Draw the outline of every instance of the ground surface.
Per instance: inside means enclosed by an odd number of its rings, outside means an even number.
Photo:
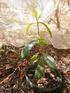
[[[0,93],[34,93],[34,91],[30,88],[26,82],[25,80],[23,83],[22,79],[24,76],[21,70],[20,72],[18,69],[21,64],[22,62],[23,64],[23,60],[21,60],[19,54],[20,56],[20,50],[23,48],[18,48],[11,46],[4,46],[3,49],[0,49]],[[57,62],[57,66],[59,70],[60,70],[63,75],[65,79],[66,84],[67,88],[66,86],[62,93],[70,93],[70,49],[66,50],[59,50],[52,47],[54,46],[48,45],[50,46],[45,46],[43,50],[43,51],[47,51],[47,53],[53,57],[54,57]],[[35,48],[31,51],[35,52],[38,51],[38,47],[34,47]]]

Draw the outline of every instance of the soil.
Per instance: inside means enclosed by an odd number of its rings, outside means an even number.
[[[26,81],[24,74],[26,73],[23,73],[27,70],[26,69],[29,65],[29,63],[28,63],[31,56],[38,51],[39,51],[39,47],[38,46],[34,46],[32,50],[31,51],[30,55],[29,55],[28,59],[24,59],[24,60],[20,58],[20,51],[21,51],[23,47],[18,48],[11,45],[7,46],[4,45],[3,48],[0,49],[0,93],[35,93],[34,91],[29,85]],[[66,85],[64,89],[61,93],[70,93],[70,49],[66,50],[62,50],[56,49],[51,45],[47,45],[45,46],[44,46],[42,51],[47,52],[50,56],[54,57],[54,58],[56,61],[57,66],[61,73],[64,78],[64,81]]]

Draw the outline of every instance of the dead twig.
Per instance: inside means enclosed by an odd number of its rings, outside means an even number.
[[[13,73],[7,76],[4,80],[0,82],[0,85],[4,84],[2,83],[7,83],[8,82],[13,78],[14,74],[18,72],[19,70],[20,69],[16,68]]]
[[[57,23],[57,28],[60,29],[60,25],[59,16],[59,11],[57,7],[55,14],[56,19]]]

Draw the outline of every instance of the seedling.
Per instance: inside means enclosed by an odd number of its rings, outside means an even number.
[[[36,81],[35,80],[35,84],[32,83],[29,78],[27,74],[25,74],[25,76],[27,80],[28,84],[29,82],[31,87],[33,86],[31,85],[36,85],[34,86],[38,88],[36,89],[40,88],[38,82],[41,81],[42,78],[45,78],[46,80],[45,73],[45,66],[47,65],[49,69],[50,67],[51,72],[48,72],[49,76],[48,78],[47,78],[49,83],[50,79],[57,81],[59,83],[60,82],[61,84],[62,78],[62,77],[56,66],[56,61],[53,59],[55,58],[53,58],[46,53],[42,51],[42,46],[43,48],[46,44],[47,46],[47,41],[41,38],[36,39],[38,40],[31,41],[28,45],[24,46],[24,47],[21,52],[21,58],[23,59],[27,59],[29,57],[30,53],[30,52],[35,45],[38,45],[39,47],[39,51],[33,54],[30,58],[30,62],[28,63],[31,65],[35,65],[33,64],[37,63],[37,65],[35,69],[33,70],[36,72],[33,72],[33,77]],[[47,29],[47,30],[49,33],[51,37],[52,35],[48,24],[41,22],[39,22],[40,16],[36,10],[34,9],[33,8],[32,13],[33,16],[36,20],[38,34],[38,36],[40,31],[39,26],[40,24],[44,25]],[[58,83],[58,86],[54,87],[56,88],[49,88],[51,87],[47,88],[47,91],[49,90],[50,91],[54,90],[59,87],[59,85]],[[27,32],[30,28],[34,23],[30,23],[27,27]],[[42,85],[41,89],[43,87]],[[29,69],[28,71],[30,71]],[[47,85],[45,86],[47,87]]]
[[[54,88],[55,87],[51,88],[46,88],[47,90],[48,92],[48,90],[51,91],[58,88],[61,84],[62,80],[62,77],[59,71],[56,66],[56,61],[53,59],[55,58],[53,58],[47,54],[43,52],[42,51],[42,47],[46,45],[47,43],[45,40],[40,38],[40,39],[30,42],[27,46],[23,47],[25,48],[21,51],[21,55],[22,59],[27,59],[30,54],[31,49],[35,46],[33,45],[37,45],[41,48],[37,53],[33,54],[33,55],[30,59],[30,60],[29,64],[33,66],[34,64],[34,67],[36,62],[37,64],[36,68],[32,69],[30,69],[27,71],[34,70],[36,71],[33,73],[33,77],[36,81],[35,82],[37,83],[34,84],[30,81],[32,80],[30,80],[28,75],[27,74],[24,76],[28,78],[26,78],[28,83],[30,83],[31,88],[33,84],[33,88],[34,87],[36,87],[39,88],[37,87],[41,88],[40,87],[42,88],[44,86],[41,87],[42,86],[39,87],[39,84],[38,83],[41,79],[45,78],[46,80],[45,75],[45,66],[49,66],[47,67],[50,68],[51,72],[48,72],[48,81],[49,83],[50,79],[54,80],[56,82],[57,80],[58,84],[58,86],[57,86]]]

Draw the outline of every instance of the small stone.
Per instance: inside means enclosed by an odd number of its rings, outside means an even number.
[[[38,84],[38,87],[43,88],[44,88],[43,84]]]
[[[42,78],[38,80],[37,84],[40,84],[47,85],[48,83],[46,79],[47,78]]]
[[[16,83],[13,87],[13,89],[18,89],[18,85]]]

